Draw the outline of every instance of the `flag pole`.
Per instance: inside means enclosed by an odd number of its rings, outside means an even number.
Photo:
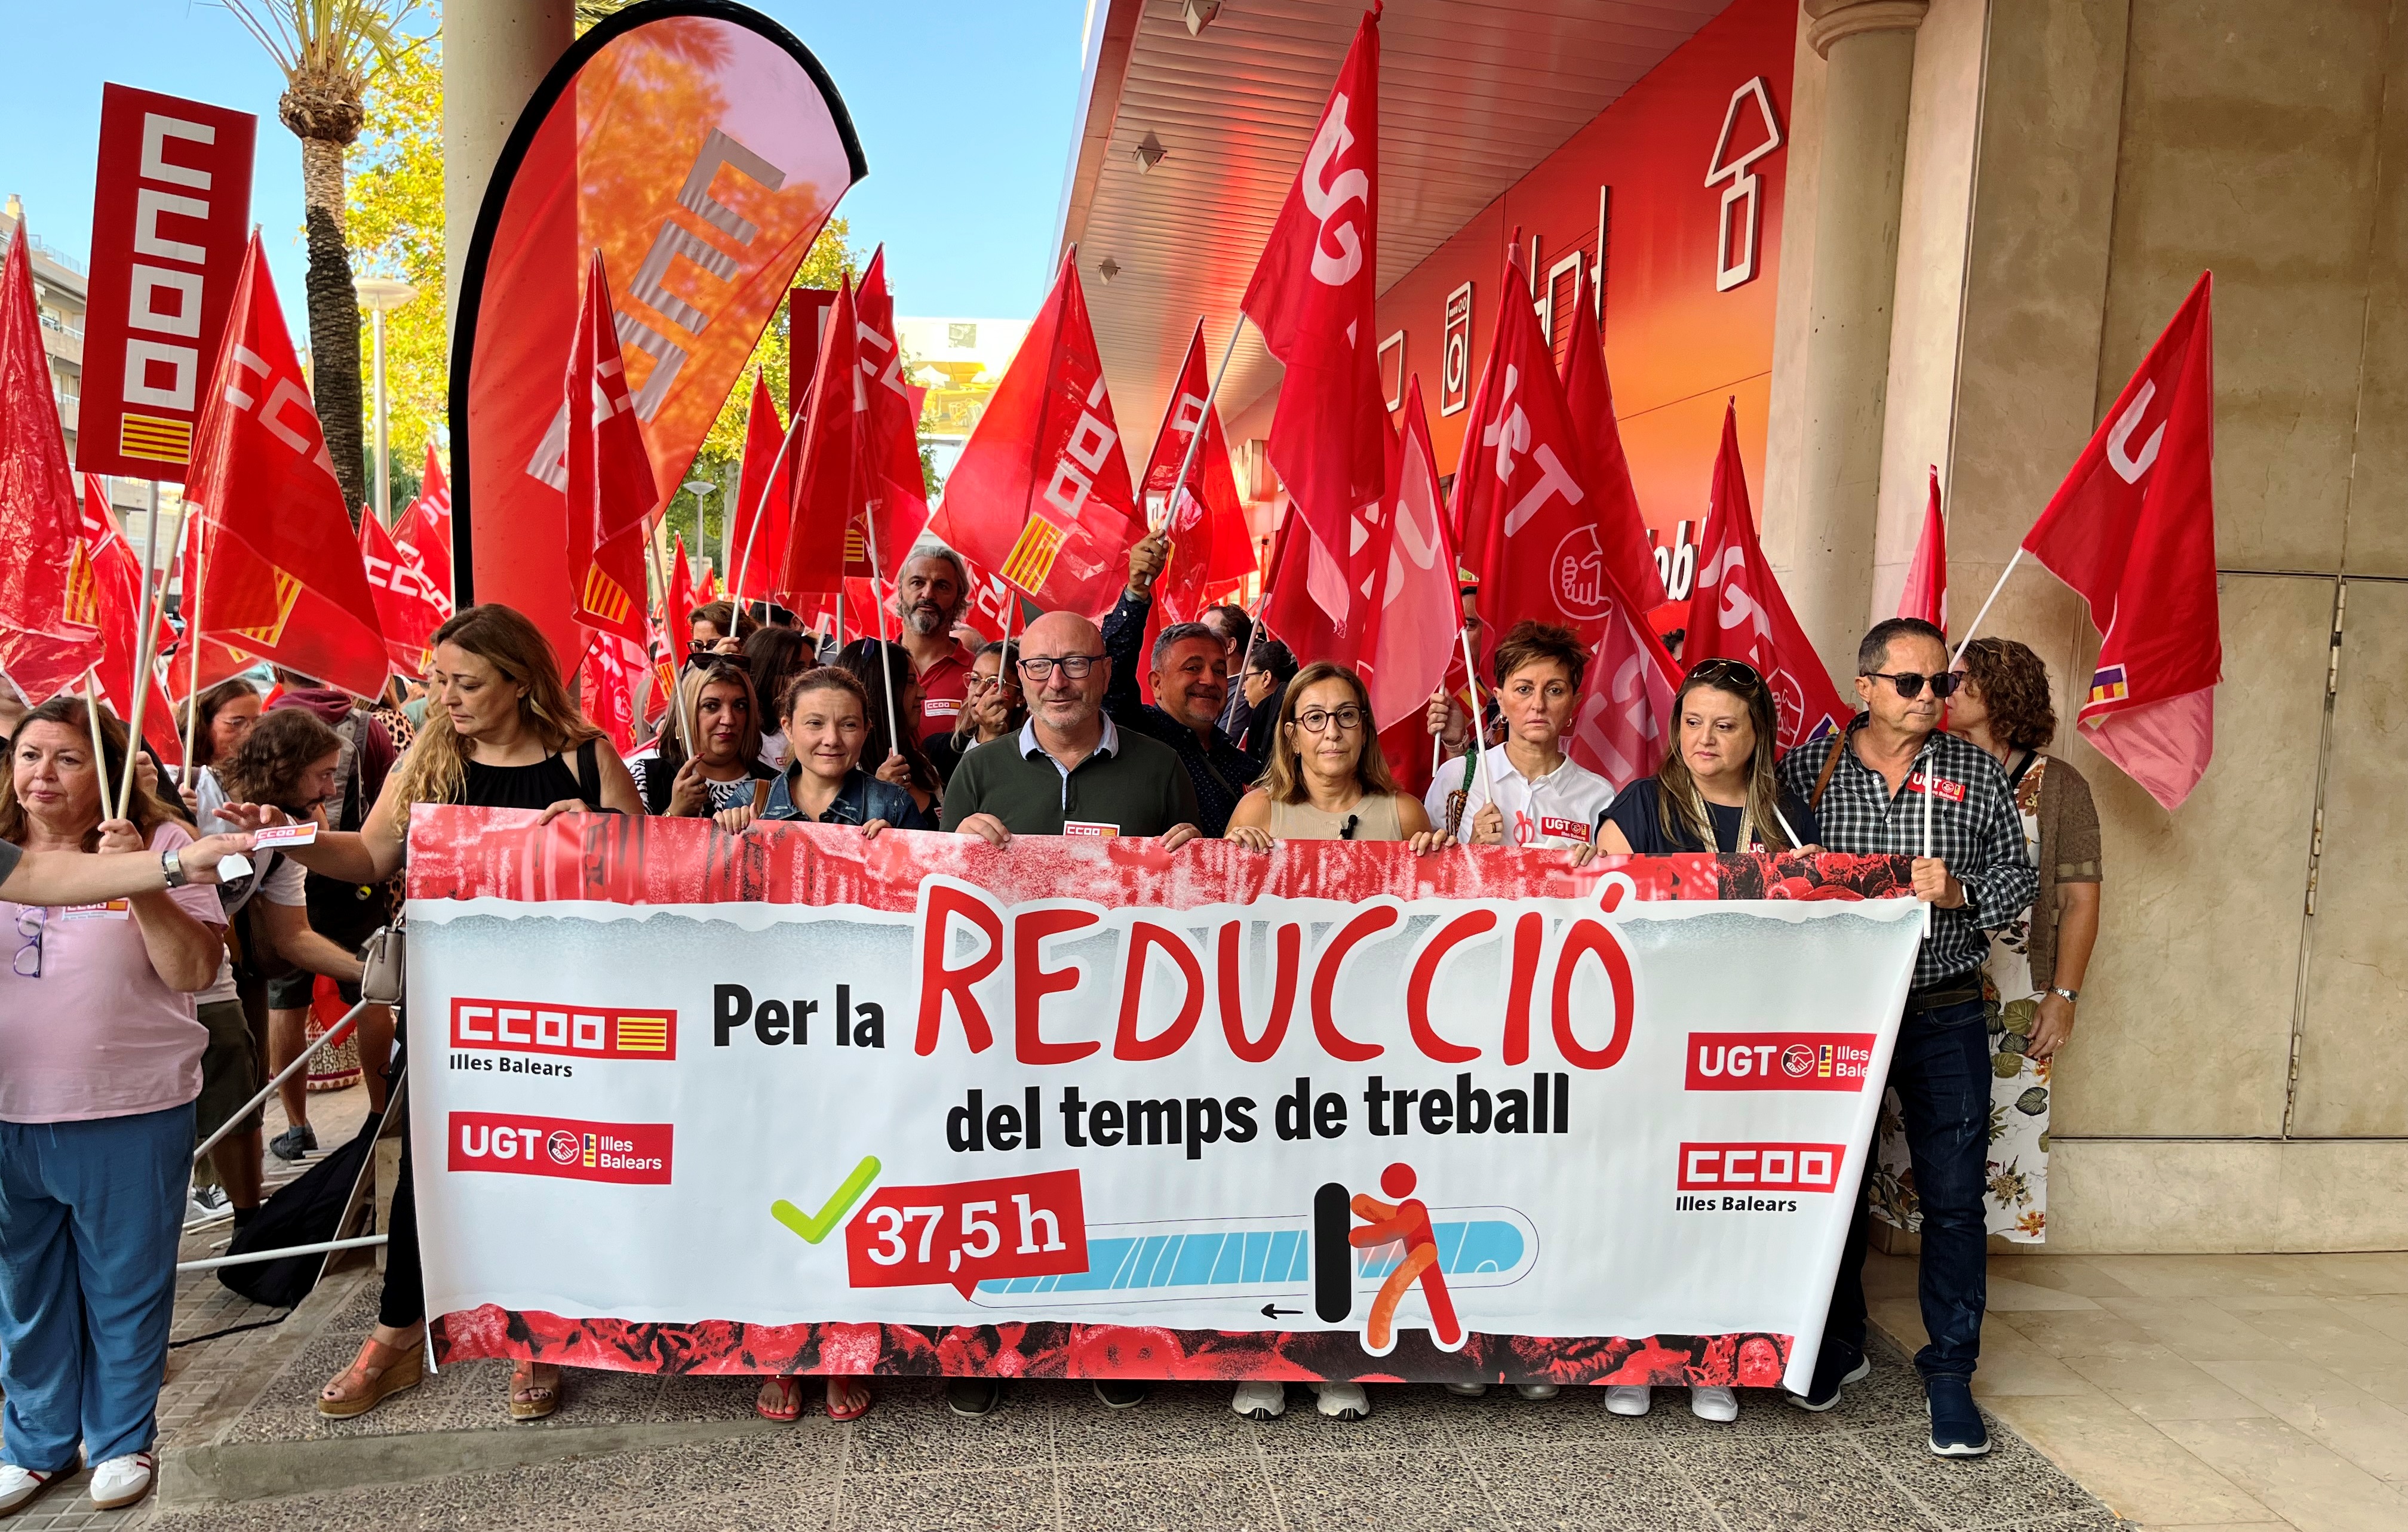
[[[1951,661],[1952,667],[1961,661],[1966,649],[1979,630],[1982,623],[1987,616],[2010,577],[2027,550],[2019,545],[1985,600],[1953,653]]]
[[[1177,499],[1184,488],[1190,468],[1194,463],[1207,420],[1211,418],[1221,385],[1246,322],[1241,308],[1234,324],[1223,356],[1212,377],[1196,425],[1191,432],[1177,477],[1173,482],[1162,523],[1150,523],[1150,531],[1155,531],[1175,518]]]
[[[89,666],[83,677],[84,694],[93,755],[93,765],[103,820],[110,820],[119,817],[110,800],[104,742],[98,720],[96,670]]]
[[[1467,691],[1470,703],[1471,720],[1470,747],[1476,757],[1484,792],[1491,805],[1495,803],[1493,781],[1484,737],[1484,722],[1481,708],[1476,675],[1476,666],[1469,638],[1469,625],[1459,626],[1458,632],[1467,668]]]
[[[879,647],[879,661],[884,690],[885,711],[890,734],[890,754],[899,757],[902,722],[896,713],[889,646],[884,632],[884,614],[882,604],[872,613]],[[875,530],[875,517],[865,508],[861,516],[871,566],[870,583],[872,597],[876,601],[882,565]]]
[[[689,721],[684,702],[682,680],[682,657],[671,654],[672,690],[668,701],[684,752],[690,759],[698,758],[698,741],[695,737],[696,721]],[[659,587],[663,616],[662,629],[665,636],[671,627],[668,607],[673,586],[663,562],[664,554],[655,537],[648,533],[645,538],[651,571]],[[638,714],[644,710],[640,697],[638,704]],[[648,676],[653,667],[648,662],[645,667]],[[639,716],[635,722],[639,724],[643,722]]]
[[[142,738],[141,733],[155,658],[154,624],[156,620],[152,586],[156,566],[157,538],[160,492],[157,480],[149,480],[150,496],[142,587],[137,604],[136,651],[132,681],[136,694],[130,704],[129,744],[118,793],[119,803],[128,802]]]
[[[1928,738],[1924,751],[1919,752],[1914,769],[1920,771],[1923,777],[1922,834],[1922,856],[1928,860],[1932,854],[1932,800],[1935,795],[1935,781],[1929,766],[1921,757],[1928,752],[1929,742]],[[1928,938],[1930,934],[1934,922],[1932,900],[1924,900],[1922,910],[1923,934]],[[1834,748],[1843,750],[1848,748],[1844,735]]]
[[[190,676],[180,785],[191,788],[195,780],[195,746],[198,711],[198,680],[202,644],[201,606],[206,572],[206,522],[191,522],[194,549],[193,590],[189,591],[191,610],[186,623],[184,641],[191,646]],[[186,519],[190,522],[194,511],[188,508]]]

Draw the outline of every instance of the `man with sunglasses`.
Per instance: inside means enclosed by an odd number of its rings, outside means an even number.
[[[1987,751],[1941,731],[1942,701],[1956,686],[1943,633],[1920,619],[1894,619],[1875,624],[1860,644],[1856,690],[1865,708],[1843,735],[1807,741],[1793,750],[1778,768],[1782,785],[1815,809],[1827,847],[1837,852],[1911,856],[1914,892],[1932,906],[1929,927],[1918,954],[1887,1083],[1898,1092],[1923,1216],[1918,1294],[1928,1342],[1914,1358],[1928,1388],[1931,1452],[1948,1457],[1982,1456],[1990,1445],[1971,1393],[1985,1299],[1985,1189],[1991,1063],[1982,1004],[1982,966],[1989,950],[1985,931],[2005,926],[2036,897],[2037,882],[2005,773]],[[1864,1377],[1865,1297],[1861,1281],[1869,1219],[1859,1166],[1857,1198],[1811,1391],[1791,1402],[1818,1412],[1837,1404],[1842,1383]]]

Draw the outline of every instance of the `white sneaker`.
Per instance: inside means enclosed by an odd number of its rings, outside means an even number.
[[[1689,1389],[1691,1412],[1698,1419],[1724,1424],[1735,1421],[1740,1410],[1734,1390],[1728,1387],[1707,1385],[1694,1385]]]
[[[7,1516],[23,1508],[71,1469],[47,1473],[28,1469],[13,1464],[0,1463],[0,1516]]]
[[[1550,1383],[1523,1383],[1515,1386],[1515,1391],[1522,1399],[1536,1401],[1555,1398],[1560,1392],[1560,1385]]]
[[[153,1473],[153,1458],[149,1453],[138,1453],[106,1460],[93,1469],[89,1492],[93,1505],[99,1510],[116,1509],[134,1504],[150,1491]]]
[[[1371,1413],[1371,1406],[1363,1385],[1348,1382],[1316,1382],[1312,1385],[1318,1396],[1318,1410],[1322,1415],[1346,1421],[1358,1421]]]
[[[1447,1393],[1460,1397],[1476,1398],[1484,1396],[1489,1387],[1485,1382],[1447,1382],[1443,1386]]]
[[[1239,1383],[1230,1406],[1233,1411],[1253,1421],[1265,1422],[1283,1415],[1286,1405],[1284,1384],[1275,1381],[1249,1381]]]
[[[1609,1385],[1606,1390],[1606,1403],[1609,1410],[1618,1415],[1633,1417],[1643,1416],[1648,1413],[1652,1401],[1652,1387],[1645,1385]]]

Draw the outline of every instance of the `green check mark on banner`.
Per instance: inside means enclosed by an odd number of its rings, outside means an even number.
[[[879,1175],[882,1166],[875,1156],[865,1156],[815,1215],[807,1215],[794,1204],[782,1198],[773,1202],[770,1211],[775,1219],[809,1243],[817,1244],[824,1238]]]

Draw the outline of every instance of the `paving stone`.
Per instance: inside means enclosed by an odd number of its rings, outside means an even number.
[[[1259,1454],[1250,1453],[1223,1458],[1171,1461],[1063,1464],[1057,1472],[1063,1532],[1267,1532],[1280,1524]]]
[[[1354,1532],[1377,1527],[1383,1532],[1459,1532],[1499,1525],[1485,1488],[1459,1452],[1451,1447],[1440,1452],[1378,1452],[1268,1456],[1268,1473],[1287,1526],[1294,1532]]]
[[[1702,1495],[1652,1442],[1623,1444],[1581,1443],[1547,1448],[1502,1447],[1470,1456],[1504,1525],[1518,1529],[1649,1528],[1651,1532],[1718,1531],[1719,1525]]]
[[[1032,1532],[1057,1527],[1058,1516],[1054,1476],[1050,1467],[869,1477],[847,1475],[833,1525],[842,1532],[937,1532],[940,1529],[963,1528],[984,1532]]]
[[[1696,1437],[1666,1444],[1671,1463],[1705,1496],[1732,1532],[1934,1532],[1942,1525],[1907,1497],[1847,1433],[1799,1438]]]

